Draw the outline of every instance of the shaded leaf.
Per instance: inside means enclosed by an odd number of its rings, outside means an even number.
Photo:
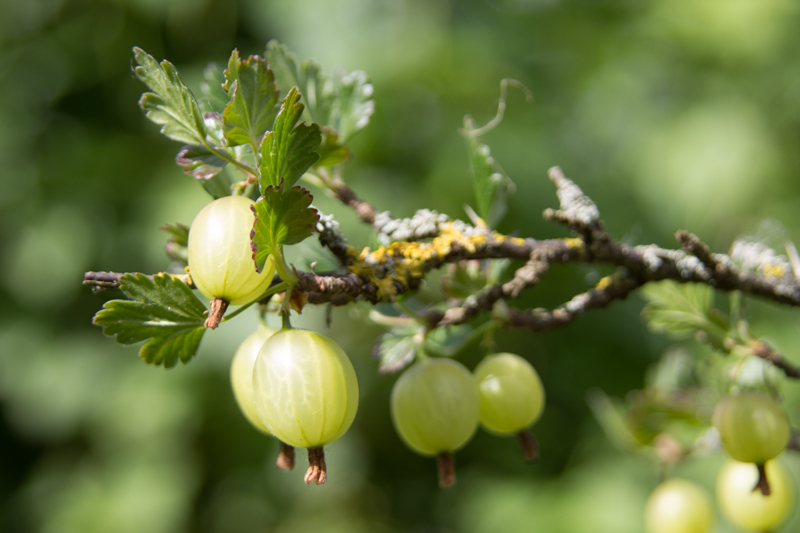
[[[120,280],[120,290],[131,300],[110,300],[94,317],[93,323],[103,327],[104,334],[115,337],[119,344],[130,344],[146,341],[138,355],[150,364],[172,367],[179,361],[186,363],[195,355],[205,330],[204,323],[206,309],[185,283],[161,272],[150,278],[142,274],[126,274]]]
[[[600,426],[610,441],[623,451],[630,452],[641,451],[642,446],[630,429],[625,419],[625,408],[619,400],[611,399],[599,389],[590,389],[587,394],[587,402]]]
[[[234,50],[225,73],[225,87],[232,92],[231,100],[227,104],[222,115],[224,135],[228,146],[249,144],[257,148],[264,133],[271,128],[278,110],[279,97],[273,72],[268,69],[266,61],[257,56],[252,56],[243,61],[239,59],[238,52]]]
[[[174,140],[190,144],[203,144],[206,134],[202,113],[194,96],[182,81],[174,65],[165,60],[159,63],[142,49],[134,47],[134,56],[138,65],[133,69],[136,76],[154,92],[144,93],[138,102],[148,119],[161,126],[161,133]]]
[[[286,189],[279,187],[267,187],[264,196],[256,202],[253,208],[256,218],[251,236],[251,245],[253,252],[253,258],[256,264],[256,270],[260,272],[269,256],[282,245],[297,244],[314,233],[320,214],[310,205],[314,197],[306,190],[300,187],[293,187]]]
[[[294,86],[284,99],[274,125],[274,130],[265,135],[261,148],[261,185],[262,192],[270,186],[279,186],[282,182],[286,188],[291,187],[320,157],[316,150],[322,140],[318,124],[298,123],[303,111],[303,104],[298,102],[301,95]]]
[[[452,356],[456,349],[469,337],[473,330],[472,326],[465,324],[441,327],[432,330],[426,337],[425,342],[426,349],[444,356]]]
[[[479,138],[467,134],[466,139],[470,170],[472,175],[478,215],[491,226],[496,225],[505,213],[507,208],[506,201],[506,193],[513,183],[505,174],[491,155],[489,147],[481,142]],[[465,118],[465,130],[469,133],[473,128],[470,120]]]
[[[266,54],[267,59],[276,76],[276,83],[281,91],[287,92],[294,86],[298,87],[306,107],[303,115],[303,119],[337,131],[342,145],[367,125],[374,110],[373,89],[368,77],[362,70],[349,73],[340,68],[334,70],[329,77],[322,71],[320,65],[312,60],[297,61],[296,57],[288,51],[287,47],[274,40],[268,43]]]
[[[176,158],[176,163],[182,166],[185,173],[191,175],[197,179],[206,180],[210,179],[220,173],[227,164],[227,162],[213,153],[204,146],[194,145],[185,145],[179,152]]]
[[[221,115],[230,99],[230,95],[222,88],[225,81],[224,71],[218,64],[212,62],[204,69],[203,74],[204,79],[200,84],[201,92],[203,96],[199,99],[200,106],[204,113],[213,113]]]
[[[188,241],[189,227],[181,223],[169,223],[160,227],[159,229],[168,233],[171,234],[170,241],[182,246],[188,246]]]
[[[448,265],[446,272],[442,277],[441,282],[441,287],[443,291],[448,297],[460,300],[466,299],[486,287],[488,280],[487,272],[480,260],[470,260]]]
[[[706,328],[710,324],[708,313],[711,306],[713,295],[713,289],[703,284],[690,283],[682,284],[669,280],[656,283],[650,283],[641,288],[641,294],[648,302],[643,311],[643,315],[648,322],[649,326],[656,331],[680,334],[692,333],[697,330]]]
[[[348,73],[339,68],[334,70],[332,75],[333,83],[333,95],[331,107],[330,119],[324,124],[339,132],[342,142],[346,142],[367,125],[374,111],[373,88],[366,73],[362,71],[355,71]]]
[[[316,151],[320,154],[320,158],[315,165],[320,166],[332,166],[343,162],[349,159],[351,155],[350,151],[347,146],[340,142],[339,136],[336,131],[326,127],[321,128],[322,136],[322,142]]]
[[[417,324],[413,326],[396,327],[380,336],[377,340],[373,350],[373,354],[378,360],[378,371],[382,374],[399,372],[414,360],[419,346],[415,337],[418,333],[420,328]]]
[[[188,264],[188,239],[189,227],[180,223],[165,224],[159,228],[171,235],[165,247],[166,254],[173,260],[183,264]]]
[[[265,55],[270,66],[275,74],[277,86],[283,92],[288,94],[292,87],[297,87],[302,95],[305,106],[303,113],[304,120],[326,126],[332,103],[332,86],[322,72],[319,64],[312,60],[306,60],[299,64],[295,56],[286,47],[275,40],[271,40],[268,44]]]

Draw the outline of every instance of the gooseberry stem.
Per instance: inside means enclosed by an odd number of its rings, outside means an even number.
[[[282,323],[282,330],[286,330],[293,329],[290,320],[288,309],[284,309],[282,308],[280,312]]]
[[[205,327],[213,330],[217,328],[223,319],[223,316],[229,305],[229,302],[220,298],[214,298],[211,303],[208,316],[204,323]]]
[[[280,451],[275,465],[281,470],[287,471],[293,469],[295,465],[295,453],[293,447],[281,441],[280,442]]]
[[[455,482],[455,464],[453,455],[449,452],[443,452],[437,455],[438,475],[440,487],[444,488],[452,486]]]
[[[237,310],[224,317],[220,322],[225,322],[233,318],[254,304],[276,293],[285,291],[288,286],[287,282],[282,282],[271,287],[263,294],[258,298],[249,303],[239,307]]]
[[[319,485],[324,484],[327,479],[327,474],[324,451],[323,447],[308,448],[309,467],[304,479],[305,483],[309,484],[313,482]]]
[[[759,476],[758,481],[756,485],[752,490],[753,493],[757,490],[760,490],[761,494],[768,497],[771,493],[770,484],[769,486],[764,462],[756,464],[758,471]]]
[[[523,457],[526,462],[531,462],[536,461],[539,457],[539,446],[533,434],[527,429],[522,429],[517,435],[522,451]]]
[[[300,280],[294,272],[286,263],[283,253],[283,246],[277,246],[273,252],[272,257],[277,271],[282,280],[287,284],[282,307],[280,312],[284,321],[284,329],[288,327],[286,326],[291,306],[291,297],[293,290]],[[292,329],[289,324],[288,329]]]

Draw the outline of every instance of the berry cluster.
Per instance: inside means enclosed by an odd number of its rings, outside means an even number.
[[[283,443],[279,466],[290,469],[293,465],[293,447],[308,448],[309,468],[305,478],[306,483],[324,483],[327,475],[323,447],[341,437],[352,424],[358,405],[358,384],[354,369],[346,354],[333,340],[314,332],[292,329],[285,323],[284,329],[277,331],[267,328],[255,332],[242,343],[233,359],[231,377],[234,394],[246,418],[259,430],[273,435]],[[452,453],[467,444],[481,422],[492,433],[519,435],[526,460],[534,460],[538,454],[535,439],[526,429],[541,416],[544,405],[544,391],[538,375],[529,363],[517,355],[501,353],[486,357],[477,367],[473,376],[465,366],[451,359],[425,358],[407,370],[398,380],[392,392],[391,411],[396,430],[404,442],[416,452],[438,457],[441,486],[450,486],[455,480]],[[245,305],[261,296],[272,282],[273,268],[265,268],[258,274],[253,267],[248,236],[253,223],[252,202],[245,198],[232,196],[219,199],[207,205],[193,221],[189,235],[189,265],[193,281],[201,292],[213,301]]]
[[[780,404],[768,395],[758,392],[745,392],[726,396],[715,406],[712,421],[718,432],[724,448],[731,458],[720,470],[717,480],[716,492],[719,508],[726,519],[743,530],[759,533],[774,530],[787,518],[793,507],[794,497],[789,475],[782,463],[773,460],[786,449],[790,436],[790,428],[788,419]],[[648,500],[645,512],[647,533],[708,533],[713,527],[714,514],[711,502],[703,489],[692,482],[680,479],[671,479],[658,486]]]

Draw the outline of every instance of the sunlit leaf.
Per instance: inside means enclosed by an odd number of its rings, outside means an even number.
[[[262,192],[270,186],[278,186],[282,183],[285,188],[291,187],[320,157],[316,150],[322,140],[318,124],[298,123],[303,111],[303,105],[299,103],[300,95],[294,86],[286,96],[274,124],[274,131],[266,133],[261,150],[261,184]]]
[[[134,55],[138,66],[134,67],[134,74],[154,92],[144,93],[139,101],[139,105],[145,112],[148,119],[161,126],[161,133],[174,140],[190,144],[203,144],[206,134],[202,113],[194,96],[181,79],[173,64],[165,60],[159,63],[142,49],[134,47]]]
[[[226,106],[223,113],[223,129],[228,146],[248,144],[257,147],[266,131],[271,129],[277,113],[279,97],[273,72],[267,68],[266,61],[257,56],[251,56],[246,60],[239,60],[238,51],[234,51],[225,72],[227,90],[232,91],[231,99]]]
[[[282,245],[289,245],[298,243],[313,234],[320,216],[315,208],[310,207],[313,197],[307,190],[300,187],[293,187],[286,189],[278,187],[268,187],[265,191],[264,197],[255,203],[254,210],[256,218],[251,236],[253,255],[257,270],[261,271],[267,259]]]
[[[105,303],[104,308],[95,315],[93,323],[103,327],[104,334],[115,337],[119,344],[132,344],[146,340],[138,355],[150,364],[172,367],[179,361],[186,363],[195,355],[205,330],[204,324],[206,308],[184,282],[162,273],[149,278],[142,274],[126,274],[120,280],[120,289],[130,300],[112,300]]]

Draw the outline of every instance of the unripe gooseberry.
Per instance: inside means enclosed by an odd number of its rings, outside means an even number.
[[[265,341],[278,331],[272,328],[262,327],[244,340],[235,353],[231,366],[231,382],[236,402],[247,420],[257,429],[267,435],[271,435],[270,431],[261,420],[256,411],[253,384],[253,372],[256,358]],[[294,448],[281,441],[279,454],[275,465],[282,470],[290,470],[294,468]]]
[[[517,433],[537,421],[544,409],[545,397],[544,390],[539,376],[531,364],[520,356],[509,353],[501,353],[485,357],[474,371],[480,397],[480,422],[494,433]]]
[[[741,394],[727,396],[718,402],[714,410],[712,418],[713,424],[719,432],[724,448],[734,460],[749,463],[763,463],[779,455],[787,446],[790,436],[790,428],[787,416],[780,404],[769,396],[759,392],[748,392]]]
[[[267,429],[280,440],[292,446],[308,448],[310,465],[305,482],[324,483],[326,478],[323,447],[341,437],[352,424],[357,410],[359,390],[355,371],[347,355],[333,340],[314,332],[296,329],[285,329],[276,333],[263,344],[256,359],[253,376],[256,412]]]
[[[539,376],[531,364],[520,356],[508,353],[500,353],[485,357],[474,371],[476,383],[480,397],[480,420],[484,427],[491,432],[502,434],[516,434],[522,444],[523,456],[528,461],[534,461],[538,456],[538,446],[533,436],[526,428],[539,419],[544,408],[545,398],[544,390]]]
[[[694,483],[683,479],[670,479],[660,484],[651,494],[647,501],[645,508],[645,529],[647,533],[709,533],[714,521],[714,513],[711,501],[705,490]]]
[[[424,360],[408,369],[395,383],[391,398],[391,413],[395,428],[403,441],[416,452],[425,455],[438,455],[440,470],[440,484],[445,487],[454,483],[454,475],[451,452],[456,451],[469,441],[476,431],[479,420],[480,401],[472,374],[461,364],[453,360],[436,358]]]
[[[784,466],[778,461],[769,461],[764,465],[770,481],[771,494],[766,496],[752,489],[759,477],[758,469],[753,464],[729,461],[721,468],[717,478],[716,491],[717,501],[724,517],[734,525],[748,531],[758,532],[773,531],[786,519],[793,507],[794,499],[794,491],[788,474]]]
[[[247,337],[241,344],[234,355],[231,366],[231,383],[236,402],[247,420],[255,427],[263,433],[270,434],[269,430],[261,420],[256,411],[253,383],[253,372],[256,359],[260,349],[263,345],[277,330],[270,328],[262,327]]]
[[[767,475],[763,468],[764,463],[780,454],[786,447],[790,438],[791,430],[787,416],[779,403],[766,394],[758,392],[748,392],[737,395],[729,395],[719,401],[713,412],[712,421],[719,433],[723,446],[730,456],[737,461],[757,464],[760,473],[758,487],[764,495],[768,495],[770,491]]]
[[[274,265],[269,259],[261,272],[256,272],[252,256],[250,236],[255,218],[251,208],[253,203],[250,199],[239,196],[228,196],[215,200],[207,205],[197,214],[190,227],[188,242],[188,265],[193,282],[200,292],[210,299],[223,301],[231,305],[241,305],[249,303],[263,294],[271,284],[274,274]]]

